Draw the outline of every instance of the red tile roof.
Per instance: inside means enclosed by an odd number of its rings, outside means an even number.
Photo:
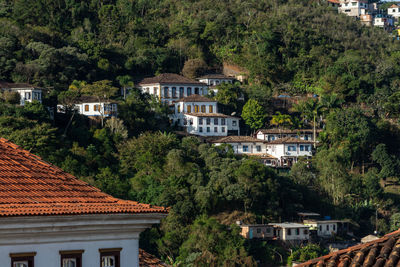
[[[0,216],[23,216],[46,215],[87,214],[130,213],[168,213],[168,209],[147,204],[143,204],[133,201],[117,199],[82,181],[54,166],[44,161],[39,157],[19,147],[3,138],[0,138]]]
[[[139,266],[142,267],[163,267],[170,266],[154,256],[155,255],[150,254],[145,251],[141,249],[139,249]]]
[[[220,113],[183,113],[186,115],[198,117],[208,117],[223,118],[227,118],[240,119],[240,118],[227,115]]]
[[[218,102],[214,100],[207,97],[196,94],[192,94],[192,95],[182,98],[176,101],[177,102]]]
[[[139,85],[156,84],[184,84],[195,85],[206,86],[206,84],[198,81],[194,80],[188,78],[177,74],[171,73],[164,73],[157,76],[148,78],[144,78],[143,80],[139,82]]]
[[[342,250],[308,261],[296,266],[301,267],[308,267],[315,266],[322,267],[339,266],[343,267],[352,266],[375,266],[379,267],[388,266],[400,266],[400,230],[398,230],[378,239],[367,243],[358,245]]]

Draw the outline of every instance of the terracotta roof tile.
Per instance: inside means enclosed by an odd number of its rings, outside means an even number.
[[[194,94],[187,97],[182,98],[176,101],[177,102],[218,102],[214,100],[197,94]]]
[[[212,140],[211,143],[237,143],[242,142],[263,143],[267,143],[266,141],[254,138],[255,137],[247,136],[227,136],[214,140]]]
[[[298,267],[304,267],[319,266],[323,267],[344,266],[400,266],[400,230],[398,230],[378,239],[367,243],[358,245],[323,256],[298,265]]]
[[[308,143],[314,143],[313,141],[309,140],[302,140],[298,138],[290,137],[284,137],[286,138],[282,138],[267,142],[270,144],[291,144]]]
[[[148,253],[142,249],[139,249],[139,266],[142,267],[162,267],[171,266],[167,264],[161,261],[161,260],[157,258],[153,255],[149,253]]]
[[[206,84],[198,81],[194,80],[188,78],[177,74],[171,73],[164,73],[157,76],[148,78],[145,78],[139,82],[139,85],[154,84],[184,84],[201,85],[206,86]]]
[[[200,117],[210,117],[227,118],[233,118],[240,119],[240,118],[227,115],[220,113],[183,113],[186,115]]]
[[[169,213],[166,208],[153,206],[148,204],[143,204],[133,201],[117,199],[82,181],[54,166],[44,161],[39,157],[19,147],[3,138],[0,138],[0,216],[58,215],[69,214],[124,213]]]

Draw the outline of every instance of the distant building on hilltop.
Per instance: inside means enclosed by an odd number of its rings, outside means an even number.
[[[20,96],[20,105],[24,106],[26,102],[39,101],[41,104],[42,100],[42,89],[36,86],[25,83],[12,83],[4,82],[0,81],[0,91],[15,92],[17,92]]]
[[[148,93],[157,97],[162,103],[169,104],[173,104],[173,102],[181,98],[187,97],[194,94],[204,96],[208,95],[208,85],[204,83],[194,80],[188,78],[177,74],[169,73],[164,73],[157,76],[149,78],[145,78],[141,81],[139,83],[137,87],[144,93]]]

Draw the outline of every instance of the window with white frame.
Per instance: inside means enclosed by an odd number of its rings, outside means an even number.
[[[101,264],[100,267],[120,267],[120,250],[121,252],[122,248],[117,248],[115,249],[99,249],[100,255]]]
[[[61,261],[61,267],[82,267],[82,253],[85,251],[81,250],[77,250],[73,251],[60,251]]]
[[[249,150],[249,149],[247,145],[243,145],[243,152],[248,152]]]
[[[288,146],[287,150],[290,151],[296,151],[296,146],[292,145],[291,145],[289,146]]]

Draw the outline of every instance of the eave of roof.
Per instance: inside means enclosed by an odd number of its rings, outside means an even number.
[[[175,102],[211,102],[215,103],[218,102],[214,100],[200,95],[194,94],[180,99]]]
[[[168,214],[168,208],[154,206],[149,204],[144,204],[133,201],[117,199],[82,181],[54,166],[42,160],[40,157],[36,156],[3,138],[0,138],[0,217],[13,216],[29,216],[62,215],[85,214],[144,213]]]
[[[247,136],[227,136],[215,140],[209,141],[212,143],[252,143],[267,143],[266,141],[254,138],[255,137]]]
[[[282,138],[267,142],[269,143],[267,144],[313,144],[314,142],[315,141],[307,140],[302,140],[298,138],[288,137],[284,137],[286,138]]]
[[[220,113],[184,113],[184,115],[192,116],[197,117],[210,117],[227,118],[231,118],[240,119],[240,118],[227,115]]]
[[[199,81],[190,79],[181,75],[176,74],[172,73],[164,73],[157,76],[143,79],[139,82],[139,86],[144,86],[152,84],[159,84],[166,85],[171,84],[169,85],[179,84],[196,85],[203,86],[207,86],[207,84],[200,82]]]

